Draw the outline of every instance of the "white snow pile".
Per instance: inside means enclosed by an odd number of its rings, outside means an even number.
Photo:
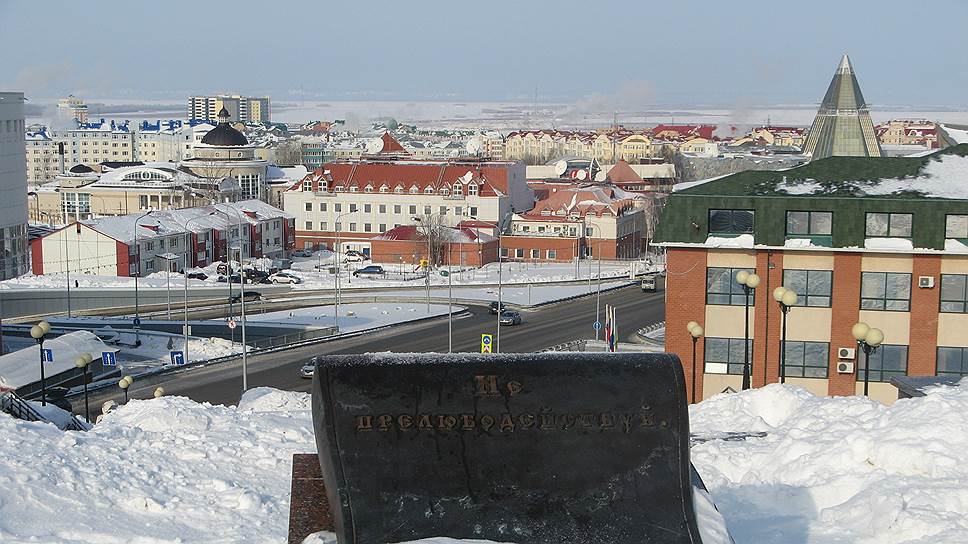
[[[708,236],[703,245],[710,248],[733,248],[750,249],[754,247],[754,237],[750,234],[743,234],[733,237],[726,237]]]
[[[776,189],[790,195],[801,195],[818,193],[823,191],[823,186],[814,180],[809,179],[802,181],[784,181],[777,185]]]
[[[968,543],[968,467],[963,458],[968,445],[968,382],[965,387],[939,387],[923,398],[900,400],[890,407],[862,397],[816,397],[801,388],[775,385],[738,394],[716,396],[690,409],[692,432],[765,431],[768,435],[736,442],[711,441],[692,447],[692,459],[724,516],[737,543]]]
[[[291,454],[316,451],[308,395],[260,388],[245,393],[238,408],[201,404],[179,397],[132,401],[110,413],[90,432],[62,432],[49,424],[21,422],[0,413],[0,488],[0,542],[122,543],[127,542],[284,542],[287,534]],[[764,431],[766,436],[737,441],[711,440],[692,447],[692,458],[738,544],[759,543],[968,543],[968,465],[962,460],[968,444],[968,382],[965,387],[938,387],[923,398],[900,400],[890,407],[859,397],[820,398],[796,387],[776,385],[736,394],[718,396],[690,408],[693,432]],[[319,544],[335,542],[330,534],[318,534],[307,541]],[[438,537],[422,544],[455,544],[462,542]],[[699,500],[701,516],[715,512]]]

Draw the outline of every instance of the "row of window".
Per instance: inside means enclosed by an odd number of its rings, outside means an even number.
[[[829,366],[830,344],[825,342],[789,341],[785,343],[786,352],[784,373],[785,377],[828,378]],[[725,338],[705,338],[705,373],[742,375],[744,358],[743,339]],[[878,382],[889,382],[893,377],[906,375],[908,366],[908,345],[883,345],[871,355],[869,363],[870,373],[869,381]],[[937,347],[936,375],[968,376],[968,347]],[[863,381],[866,370],[864,366],[865,357],[859,357],[857,361],[857,381]],[[749,358],[753,360],[753,345],[751,340],[749,344]]]
[[[432,186],[426,186],[422,192],[424,194],[439,194],[445,196],[462,196],[465,191],[465,185],[461,182],[455,182],[452,190],[446,186],[441,188],[439,191]],[[401,185],[397,185],[392,192],[396,194],[402,194],[405,192],[412,194],[420,194],[421,192],[418,186],[414,184],[406,192]],[[466,185],[466,192],[468,196],[478,196],[479,192],[479,186],[477,182],[472,182]],[[303,192],[311,192],[313,188],[311,183],[307,182],[302,185]],[[374,193],[374,186],[367,184],[362,191],[365,193]],[[385,184],[379,187],[379,193],[389,193],[391,192],[388,186]],[[341,185],[335,185],[332,192],[346,192],[346,188]],[[349,192],[353,193],[359,192],[359,188],[355,185],[349,187]]]
[[[426,206],[406,205],[407,212],[410,216],[414,216],[418,214],[418,210],[428,217],[434,213],[433,206]],[[440,206],[436,209],[439,216],[447,216],[452,209],[454,216],[462,216],[465,208],[462,206],[456,206],[451,208],[446,206]],[[389,207],[385,204],[376,205],[377,213],[382,214],[386,214]],[[402,214],[404,209],[404,205],[396,204],[393,207],[393,214],[398,215]],[[359,204],[351,203],[347,205],[349,213],[360,211]],[[478,212],[478,207],[470,205],[467,209],[469,216],[477,216]],[[362,209],[363,213],[372,213],[375,205],[367,204],[363,204]],[[338,213],[343,211],[343,207],[341,203],[333,203],[333,212]],[[319,212],[328,212],[328,203],[321,202],[318,207]],[[313,204],[310,202],[306,202],[303,209],[307,212],[313,212]]]
[[[830,344],[825,342],[795,341],[787,341],[785,345],[784,376],[789,377],[820,378],[829,378]],[[704,372],[712,374],[725,374],[742,375],[743,371],[745,352],[743,339],[710,337],[705,339],[704,350]],[[889,382],[892,377],[906,375],[908,360],[908,345],[883,345],[872,354],[869,361],[870,375],[869,381],[882,382]],[[968,351],[963,348],[939,348],[938,369],[939,375],[943,371],[947,373],[968,372]],[[866,370],[862,358],[858,360],[857,379],[863,381]],[[748,345],[750,361],[753,361],[753,345],[751,340]],[[942,350],[947,350],[942,357]]]
[[[910,312],[911,300],[912,274],[889,272],[863,272],[861,276],[861,292],[860,309],[865,310]],[[797,306],[831,307],[832,281],[832,270],[798,270],[783,270],[783,285],[799,294]],[[736,274],[742,270],[752,273],[751,269],[709,267],[707,273],[706,305],[746,305],[743,287],[735,280]],[[941,274],[940,311],[944,313],[968,313],[968,275],[954,274]]]
[[[865,223],[865,237],[875,237],[911,238],[913,229],[913,213],[904,213],[871,212],[866,214]],[[828,211],[786,211],[786,236],[828,236],[832,234],[833,213]],[[730,235],[753,234],[755,214],[753,210],[722,210],[714,209],[709,211],[708,231],[710,235]],[[968,239],[968,215],[948,214],[945,219],[945,237],[951,239]]]

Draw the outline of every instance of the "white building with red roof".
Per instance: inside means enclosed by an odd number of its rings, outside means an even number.
[[[370,251],[370,239],[390,229],[415,223],[413,217],[439,216],[443,225],[456,226],[464,217],[495,223],[515,213],[522,213],[532,209],[534,196],[525,179],[524,164],[473,157],[442,160],[416,160],[388,133],[382,138],[373,142],[360,160],[330,162],[310,173],[283,194],[284,209],[296,217],[296,247],[334,247],[338,231],[342,250]]]

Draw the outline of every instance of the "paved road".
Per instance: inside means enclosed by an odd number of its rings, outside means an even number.
[[[312,381],[299,377],[299,368],[314,355],[335,354],[351,354],[386,351],[399,352],[448,352],[447,321],[446,317],[419,323],[394,327],[353,337],[278,353],[251,356],[248,362],[248,387],[268,386],[286,390],[309,391]],[[594,338],[593,324],[595,319],[596,297],[592,296],[560,303],[523,313],[524,324],[512,327],[501,327],[501,352],[531,352],[572,340]],[[162,385],[168,394],[187,396],[197,401],[218,404],[236,404],[242,391],[241,363],[232,362],[151,379],[143,383],[136,382],[129,391],[134,398],[148,398],[158,385]],[[645,294],[637,285],[601,294],[601,305],[610,304],[616,306],[621,341],[630,341],[637,329],[661,321],[664,316],[664,293]],[[480,334],[496,332],[496,316],[490,315],[484,306],[475,306],[470,309],[471,315],[453,319],[453,343],[455,352],[480,352]],[[119,390],[113,388],[91,400],[97,405],[108,398],[120,399]]]

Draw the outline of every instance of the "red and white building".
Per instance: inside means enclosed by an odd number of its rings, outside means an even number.
[[[287,258],[295,242],[294,217],[259,200],[247,200],[238,202],[174,210],[160,210],[129,215],[97,218],[73,223],[31,241],[32,272],[37,275],[68,272],[75,274],[122,276],[143,276],[167,268],[172,271],[205,266],[225,258],[229,251],[234,260],[257,258]]]
[[[384,134],[381,144],[371,147],[360,160],[330,162],[310,173],[283,194],[284,209],[295,218],[297,248],[335,247],[338,239],[342,251],[353,249],[366,253],[372,252],[371,240],[382,233],[401,226],[417,224],[413,217],[440,217],[442,225],[455,226],[467,218],[493,223],[508,219],[512,213],[523,213],[532,208],[535,197],[525,181],[525,166],[520,163],[469,157],[444,160],[414,160],[390,134]]]

